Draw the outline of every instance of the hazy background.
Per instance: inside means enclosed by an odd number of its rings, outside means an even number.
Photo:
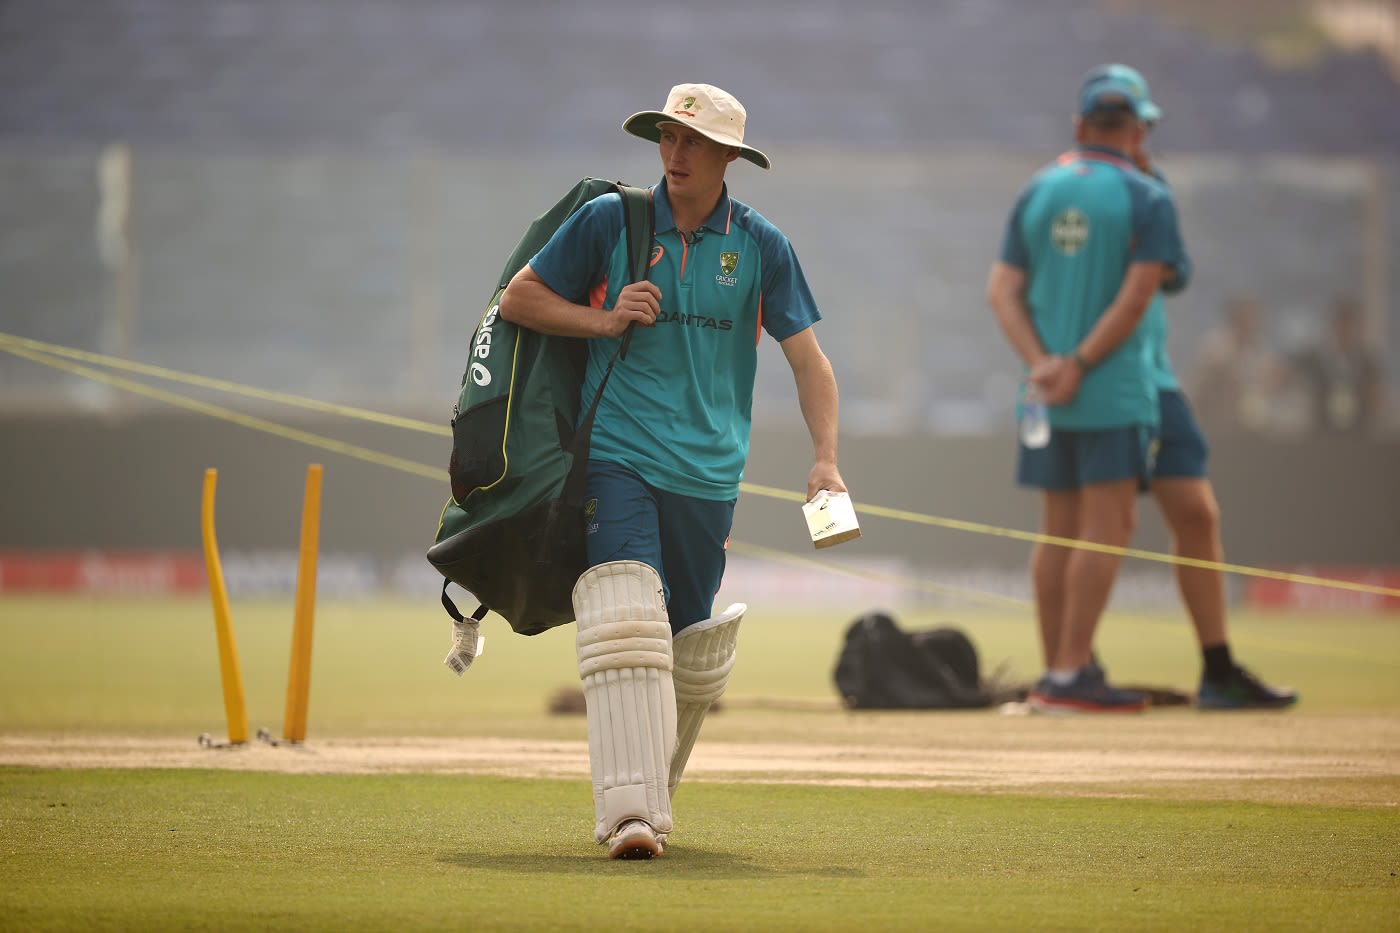
[[[1171,355],[1189,388],[1202,347],[1232,296],[1257,300],[1264,344],[1284,363],[1322,336],[1332,301],[1355,298],[1393,397],[1400,357],[1400,137],[1400,10],[1394,2],[987,0],[668,4],[392,0],[6,0],[0,21],[0,331],[274,390],[447,423],[472,329],[520,229],[583,174],[651,185],[660,177],[655,149],[619,130],[627,114],[661,105],[671,84],[697,80],[725,86],[749,108],[748,141],[774,158],[771,173],[741,162],[729,172],[730,189],[791,236],[826,317],[817,330],[841,380],[846,478],[866,501],[1028,529],[1036,525],[1034,499],[1011,490],[1013,400],[1019,370],[981,297],[1008,208],[1032,171],[1067,147],[1077,80],[1093,64],[1121,60],[1141,69],[1167,116],[1151,140],[1174,186],[1197,277],[1188,293],[1169,302]],[[232,547],[291,542],[296,522],[272,528],[259,507],[296,513],[303,463],[326,456],[228,424],[213,424],[72,374],[0,352],[6,490],[0,548],[198,546],[193,518],[201,463],[232,476],[225,534]],[[1231,555],[1242,561],[1398,564],[1395,407],[1377,422],[1340,439],[1286,416],[1268,430],[1212,431]],[[420,555],[447,485],[328,460],[328,546],[350,552]],[[750,480],[801,488],[803,440],[790,376],[771,340],[764,343]],[[867,552],[933,562],[1021,566],[1025,546],[900,528],[869,536]],[[736,532],[793,549],[804,542],[771,529],[797,516],[745,503]],[[445,438],[377,433],[361,442],[430,463],[446,463]],[[1299,386],[1284,379],[1263,403],[1296,408]],[[264,407],[178,386],[174,391],[261,411]],[[263,475],[239,493],[238,468]],[[1143,546],[1162,543],[1148,515]]]

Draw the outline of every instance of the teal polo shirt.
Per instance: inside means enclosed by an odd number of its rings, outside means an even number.
[[[736,499],[748,455],[759,338],[764,330],[779,343],[816,323],[821,317],[792,246],[785,235],[758,212],[728,195],[727,185],[713,213],[696,233],[683,237],[676,228],[664,180],[653,191],[655,230],[649,278],[661,290],[661,312],[654,327],[634,328],[628,355],[616,364],[601,400],[592,435],[591,457],[630,468],[652,486],[677,494],[712,500]],[[588,203],[568,219],[529,264],[554,292],[575,302],[610,310],[628,277],[623,208],[619,194],[607,194]],[[588,406],[620,339],[590,339],[582,402]]]
[[[1143,335],[1143,354],[1150,373],[1153,385],[1160,391],[1175,391],[1180,389],[1179,381],[1172,366],[1166,350],[1166,341],[1167,321],[1162,293],[1158,292],[1153,298],[1139,327]]]
[[[1155,295],[1141,324],[1145,344],[1144,353],[1151,371],[1154,383],[1160,391],[1179,391],[1180,385],[1167,352],[1167,317],[1163,295],[1176,295],[1188,286],[1192,272],[1191,264],[1183,244],[1177,243],[1178,258],[1172,262],[1176,275],[1171,285]],[[1164,174],[1154,165],[1152,175],[1165,188],[1167,184]]]
[[[1071,354],[1115,299],[1130,264],[1140,261],[1170,263],[1185,261],[1174,204],[1167,188],[1139,171],[1120,153],[1100,147],[1087,147],[1065,154],[1036,174],[1019,196],[1006,225],[1000,260],[1027,272],[1027,302],[1038,334],[1048,353]],[[1074,400],[1050,409],[1051,426],[1071,430],[1098,430],[1138,425],[1155,425],[1158,421],[1157,388],[1145,355],[1145,331],[1140,327],[1086,375]]]

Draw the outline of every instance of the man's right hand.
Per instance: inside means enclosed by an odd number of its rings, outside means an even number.
[[[653,327],[660,312],[661,291],[655,283],[648,281],[627,284],[620,292],[611,313],[606,315],[608,336],[616,337],[625,332],[628,326],[634,323],[643,327]]]

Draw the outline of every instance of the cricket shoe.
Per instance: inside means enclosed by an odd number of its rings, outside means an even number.
[[[1229,677],[1222,681],[1202,680],[1199,687],[1196,700],[1198,708],[1205,710],[1283,709],[1293,705],[1298,701],[1299,692],[1291,688],[1278,688],[1269,686],[1242,667],[1235,666]]]
[[[1055,714],[1091,713],[1134,713],[1143,711],[1147,705],[1147,697],[1137,692],[1118,689],[1108,684],[1103,669],[1093,662],[1078,669],[1071,683],[1061,685],[1042,675],[1028,697],[1028,703],[1033,711]]]
[[[624,821],[615,832],[610,841],[608,854],[610,859],[649,859],[660,857],[664,852],[664,847],[659,837],[648,823],[642,820],[635,819]]]

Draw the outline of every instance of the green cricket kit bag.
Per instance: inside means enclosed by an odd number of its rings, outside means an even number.
[[[442,602],[456,622],[465,621],[446,591],[449,581],[469,591],[480,604],[471,617],[478,622],[491,610],[504,617],[515,632],[529,636],[573,621],[572,588],[587,567],[583,539],[583,495],[593,417],[613,366],[626,353],[631,331],[625,336],[582,420],[581,386],[586,358],[585,340],[545,335],[511,323],[499,317],[499,301],[508,281],[538,252],[562,223],[590,199],[615,191],[623,195],[631,282],[646,278],[653,228],[650,192],[602,179],[585,178],[526,229],[512,253],[470,343],[470,353],[452,420],[453,445],[449,465],[451,492],[426,559],[444,576]]]

